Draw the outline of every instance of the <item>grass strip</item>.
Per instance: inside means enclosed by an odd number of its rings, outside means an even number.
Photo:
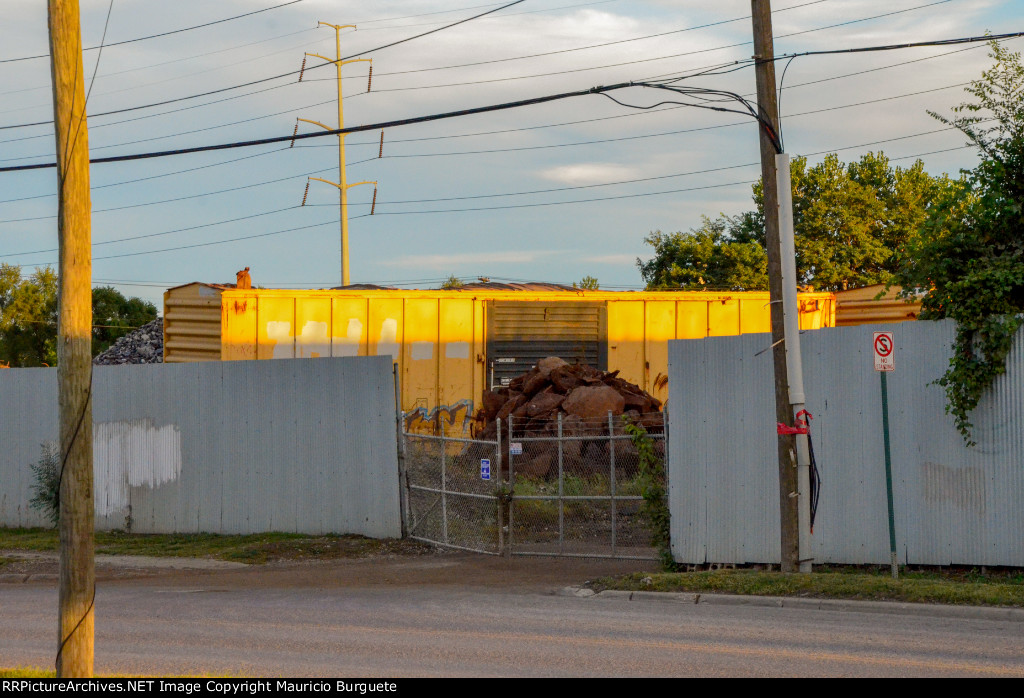
[[[588,584],[596,591],[607,589],[638,591],[719,593],[727,594],[893,601],[961,605],[1024,607],[1024,575],[1017,573],[1002,574],[994,578],[957,571],[951,575],[928,571],[917,573],[912,572],[896,580],[881,572],[867,571],[823,571],[810,574],[797,574],[748,570],[719,570],[675,573],[639,573],[598,579]]]
[[[313,536],[291,533],[270,533],[246,535],[196,534],[130,534],[119,532],[96,532],[96,553],[115,555],[139,555],[159,557],[185,557],[206,558],[254,564],[261,564],[274,560],[297,560],[353,558],[384,554],[415,554],[429,549],[416,542],[390,539],[380,540],[351,535],[331,535]],[[59,546],[58,532],[54,529],[32,528],[0,528],[0,550],[41,551],[57,551]]]

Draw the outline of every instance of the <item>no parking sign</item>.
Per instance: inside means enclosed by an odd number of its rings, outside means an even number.
[[[873,345],[874,365],[875,371],[894,371],[894,340],[892,332],[875,332],[873,335]]]

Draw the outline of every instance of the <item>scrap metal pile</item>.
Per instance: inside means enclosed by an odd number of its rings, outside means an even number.
[[[618,377],[619,371],[605,372],[583,364],[570,364],[557,356],[540,360],[530,371],[515,378],[507,386],[497,390],[484,392],[482,406],[475,416],[477,438],[491,440],[497,436],[497,420],[501,420],[503,451],[509,452],[508,422],[512,420],[512,437],[557,437],[560,420],[562,437],[597,437],[623,433],[623,419],[643,426],[649,433],[660,434],[664,429],[664,414],[660,412],[661,402],[636,385]],[[596,467],[608,461],[608,442],[564,441],[563,459]],[[525,453],[518,471],[540,477],[550,476],[556,453]],[[615,441],[617,449],[633,452],[632,445],[627,441]],[[613,416],[609,425],[609,412]]]
[[[549,357],[539,361],[530,371],[515,378],[508,385],[495,391],[484,390],[482,408],[476,413],[477,433],[481,438],[493,438],[498,418],[506,425],[512,416],[515,432],[529,433],[557,431],[558,415],[562,416],[563,435],[585,427],[591,430],[606,424],[609,412],[615,417],[625,415],[630,421],[641,424],[649,431],[660,433],[664,426],[661,402],[635,384],[618,377],[619,371],[604,372],[584,364],[571,364],[557,357]]]

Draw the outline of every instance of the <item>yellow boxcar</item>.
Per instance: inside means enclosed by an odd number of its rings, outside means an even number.
[[[500,386],[531,367],[537,359],[552,355],[585,362],[603,370],[620,370],[620,375],[663,401],[667,396],[667,341],[671,339],[713,337],[770,331],[768,293],[660,292],[624,292],[482,288],[438,290],[351,289],[341,290],[238,289],[227,285],[194,283],[170,289],[164,295],[164,358],[165,362],[390,355],[398,366],[403,409],[430,411],[443,405],[469,412],[480,402],[484,388]],[[835,326],[835,296],[829,292],[799,294],[801,330]]]

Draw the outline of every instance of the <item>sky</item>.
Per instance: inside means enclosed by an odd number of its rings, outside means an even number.
[[[690,75],[684,84],[732,91],[754,99],[749,0],[532,0],[390,47],[372,50],[503,6],[465,0],[296,0],[177,0],[81,0],[90,154],[94,158],[292,135],[298,117],[337,127],[335,68],[312,56],[298,82],[304,52],[335,56],[335,31],[316,22],[357,25],[341,34],[341,55],[373,57],[373,80],[367,93],[367,62],[343,65],[344,120],[349,127],[485,106],[630,81]],[[613,93],[622,105],[596,93],[533,106],[385,129],[364,133],[346,136],[347,182],[377,181],[372,217],[373,184],[349,189],[351,282],[435,289],[445,278],[573,282],[592,275],[609,291],[643,288],[636,260],[650,258],[649,233],[684,231],[700,225],[702,218],[752,209],[751,186],[760,175],[758,129],[750,117],[669,104],[642,110],[675,95],[637,86]],[[314,180],[301,206],[308,176],[339,180],[336,136],[286,143],[91,166],[94,283],[161,304],[164,289],[193,281],[233,283],[236,271],[249,266],[253,284],[269,288],[327,288],[341,284],[338,189]],[[919,158],[934,175],[973,168],[978,159],[961,134],[929,116],[928,110],[946,114],[969,96],[962,89],[992,63],[985,43],[870,53],[795,58],[787,67],[780,100],[786,151],[815,163],[835,151],[845,163],[879,150],[906,168]],[[776,55],[1024,31],[1024,4],[1015,0],[775,0],[772,4]],[[0,167],[54,161],[54,143],[45,2],[5,0],[0,15]],[[0,174],[0,262],[22,265],[24,274],[57,261],[56,174],[53,169]],[[715,66],[731,72],[692,77]],[[300,134],[322,130],[302,122]]]

